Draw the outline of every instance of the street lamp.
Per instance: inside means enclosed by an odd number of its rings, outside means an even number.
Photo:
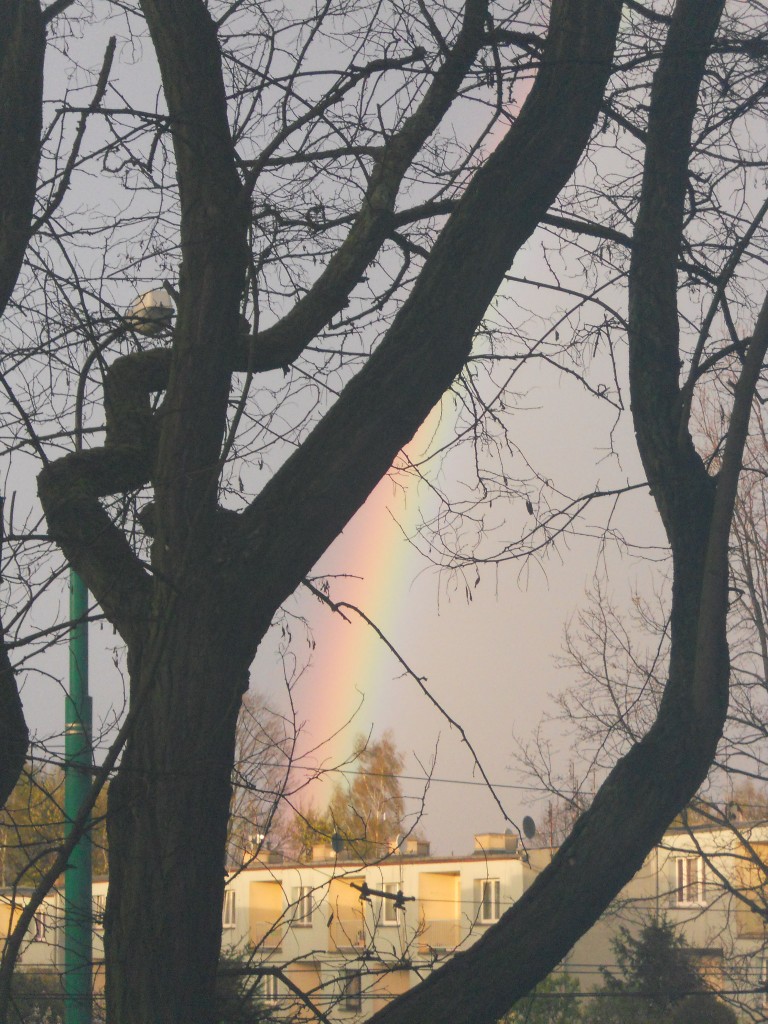
[[[160,333],[169,326],[175,310],[171,297],[165,287],[160,287],[152,290],[137,297],[126,312],[126,319],[129,323],[131,329],[145,336],[153,336]]]
[[[65,837],[70,834],[79,811],[89,793],[91,782],[92,756],[92,701],[88,693],[88,594],[84,580],[72,569],[70,575],[69,692],[65,699]],[[80,838],[70,853],[64,879],[64,1024],[91,1024],[92,958],[92,849],[90,825],[87,821]]]
[[[70,578],[69,691],[65,699],[65,837],[70,834],[82,806],[88,798],[92,779],[92,700],[88,692],[88,592],[84,580],[71,568]],[[89,820],[70,855],[64,880],[64,1024],[92,1024],[92,847]],[[139,296],[126,311],[125,324],[112,332],[95,354],[131,329],[148,336],[157,335],[170,324],[175,309],[166,288],[158,288]],[[82,450],[82,408],[87,374],[94,361],[90,356],[84,367],[77,397],[75,443],[77,452]]]

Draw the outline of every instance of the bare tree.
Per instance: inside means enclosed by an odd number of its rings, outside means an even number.
[[[381,1021],[496,1020],[556,964],[625,883],[707,773],[727,708],[728,537],[750,410],[768,343],[768,310],[756,316],[751,277],[765,242],[751,196],[735,209],[723,202],[732,180],[762,166],[745,142],[763,104],[764,10],[754,2],[746,19],[722,21],[723,0],[678,0],[671,14],[640,4],[598,0],[558,0],[501,7],[483,0],[414,9],[327,3],[304,20],[275,5],[143,0],[140,12],[121,6],[133,53],[150,46],[159,66],[164,104],[151,111],[108,89],[109,49],[89,108],[67,97],[41,138],[50,166],[25,278],[8,324],[19,341],[6,379],[17,417],[10,449],[22,444],[42,463],[37,483],[50,537],[82,577],[126,645],[131,701],[109,807],[110,889],[105,925],[108,1018],[117,1023],[212,1021],[237,716],[255,651],[286,600],[364,501],[444,393],[460,379],[478,453],[495,422],[502,423],[509,381],[488,397],[474,375],[472,342],[514,259],[539,225],[575,237],[576,265],[586,264],[582,295],[600,296],[591,266],[628,275],[630,313],[580,339],[591,345],[627,326],[632,413],[643,464],[671,549],[673,576],[668,679],[655,723],[619,762],[537,885],[479,942],[377,1016]],[[172,334],[150,343],[120,317],[114,289],[178,261],[177,312]],[[735,351],[739,358],[717,471],[699,456],[690,432],[691,398]],[[124,231],[110,217],[95,247],[92,221],[64,199],[71,177],[85,162],[125,188]],[[593,190],[592,162],[608,149],[628,168],[615,187]],[[87,159],[78,154],[83,118],[101,117],[105,135]],[[464,101],[489,114],[466,140],[451,119]],[[140,249],[136,253],[130,204],[143,198]],[[94,446],[68,452],[73,412],[77,437],[90,430]],[[479,496],[513,486],[500,471],[490,488],[481,471]],[[542,353],[537,342],[514,357],[519,364]],[[572,519],[596,494],[556,513]],[[559,531],[555,520],[541,524],[543,544]],[[687,298],[694,286],[704,295],[696,312]],[[679,273],[690,287],[678,306]],[[40,399],[35,372],[51,383]]]
[[[610,64],[619,12],[616,7],[557,4],[552,9],[548,54],[526,106],[507,137],[463,195],[386,337],[325,416],[242,514],[219,508],[218,485],[228,441],[227,412],[232,374],[288,366],[340,309],[388,232],[396,186],[449,105],[485,42],[486,4],[468,3],[458,33],[435,67],[435,77],[412,112],[376,152],[363,206],[348,238],[309,292],[283,319],[251,338],[240,333],[240,305],[249,272],[248,245],[252,194],[282,132],[241,175],[230,131],[219,41],[213,20],[201,5],[146,4],[143,9],[163,77],[179,185],[182,261],[173,347],[126,355],[109,366],[105,383],[106,445],[50,462],[39,478],[49,529],[128,644],[133,724],[110,795],[110,895],[106,914],[107,1006],[113,1020],[209,1020],[212,1009],[212,985],[218,953],[225,842],[235,722],[252,655],[276,611],[363,500],[463,365],[475,328],[512,258],[569,176],[593,125]],[[152,573],[148,572],[98,499],[153,483],[153,507],[143,520],[152,537]],[[162,415],[155,421],[147,394],[164,388]],[[422,59],[420,52],[385,59],[384,69]],[[335,89],[342,92],[361,75],[353,64]],[[258,93],[262,71],[248,73]],[[314,104],[320,117],[327,101]]]
[[[242,865],[258,854],[263,844],[273,845],[281,831],[281,799],[289,785],[297,732],[294,723],[269,708],[261,695],[248,691],[243,698],[236,733],[233,779],[233,794],[229,817],[228,864],[232,866]]]
[[[630,613],[620,613],[603,580],[597,579],[584,606],[566,630],[561,666],[579,681],[558,696],[555,722],[572,732],[579,773],[602,776],[621,755],[649,729],[658,713],[670,654],[669,580],[662,574],[660,592],[652,596],[633,593]],[[726,727],[708,781],[709,800],[701,793],[702,811],[707,822],[766,818],[766,800],[761,781],[765,776],[766,742],[766,683],[768,667],[765,627],[767,610],[765,533],[768,523],[768,445],[763,404],[756,400],[735,504],[730,540],[730,594],[728,628],[731,667],[730,700]],[[696,416],[696,430],[710,466],[718,466],[728,393],[716,388],[708,391]],[[523,760],[546,789],[559,792],[544,742],[537,749],[530,745],[522,749]],[[578,793],[580,782],[572,767],[570,778],[563,781],[562,793]],[[688,812],[695,815],[696,800]]]
[[[553,964],[594,917],[591,910],[632,876],[677,809],[692,796],[714,756],[726,716],[729,666],[726,636],[729,531],[752,399],[760,375],[768,336],[768,306],[764,303],[749,343],[735,335],[732,343],[742,355],[719,470],[709,473],[691,438],[690,413],[692,392],[712,362],[705,357],[712,320],[704,318],[683,380],[677,261],[683,239],[696,102],[709,49],[722,13],[722,4],[676,4],[650,94],[642,184],[631,243],[629,278],[629,353],[633,421],[644,468],[667,535],[672,558],[671,645],[666,684],[655,721],[613,769],[548,870],[484,940],[376,1019],[387,1021],[421,1015],[430,1020],[460,1006],[479,962],[505,976],[506,983],[479,997],[481,1018],[502,1010],[500,990],[515,991],[517,971],[538,974],[537,965],[554,954]],[[520,960],[511,958],[503,936],[513,930],[528,937]],[[731,260],[726,260],[721,286],[732,277]],[[709,308],[713,316],[721,303],[717,294]],[[542,929],[542,922],[557,921],[557,927]]]
[[[766,474],[768,452],[763,405],[756,401],[736,500],[730,540],[730,595],[728,635],[731,656],[730,703],[724,731],[708,776],[698,792],[670,824],[677,830],[663,839],[661,848],[689,856],[696,851],[706,867],[706,900],[729,912],[732,936],[725,936],[726,968],[738,978],[727,998],[751,1018],[757,1012],[749,993],[740,994],[746,972],[732,938],[745,933],[752,942],[747,956],[754,961],[768,915],[768,864],[763,833],[768,816],[768,796],[764,784],[767,747],[765,629],[768,602],[765,588]],[[552,793],[564,814],[579,792],[581,778],[600,776],[649,730],[659,711],[670,652],[667,587],[654,601],[634,595],[632,614],[626,617],[618,612],[600,581],[567,633],[563,666],[576,675],[577,683],[558,697],[557,726],[571,732],[579,769],[564,780],[557,776],[542,733],[538,745],[525,745],[521,751],[527,774]],[[697,432],[714,467],[719,462],[727,393],[716,387],[708,391],[696,416]],[[625,909],[634,906],[631,897],[626,900]]]

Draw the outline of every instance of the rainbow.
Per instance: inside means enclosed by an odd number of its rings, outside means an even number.
[[[331,581],[331,597],[336,601],[346,601],[359,607],[407,657],[407,635],[414,627],[406,592],[415,561],[407,539],[417,526],[422,497],[417,474],[407,469],[433,455],[453,436],[456,418],[450,396],[446,396],[436,405],[409,445],[400,453],[390,473],[379,484],[360,511],[316,567],[315,574],[351,573],[348,579]],[[368,625],[355,615],[348,624],[329,612],[321,616],[313,615],[317,644],[311,665],[302,680],[301,694],[297,701],[300,720],[304,721],[303,749],[322,743],[321,759],[335,763],[349,754],[354,734],[381,731],[375,727],[384,702],[393,696],[393,687],[414,684],[398,679],[402,669]],[[520,111],[533,85],[533,78],[517,81],[510,109]],[[506,133],[507,126],[499,122],[487,141],[492,152]]]
[[[407,599],[407,589],[413,568],[413,551],[407,540],[418,524],[423,486],[413,468],[441,448],[452,435],[455,419],[449,397],[435,407],[412,441],[397,457],[394,465],[314,572],[351,574],[345,578],[329,578],[331,599],[357,605],[407,657],[407,637],[415,624]],[[348,623],[328,609],[316,609],[312,614],[316,644],[312,660],[295,697],[300,719],[305,722],[302,746],[305,750],[322,743],[318,756],[324,763],[336,763],[349,755],[355,734],[381,731],[376,722],[385,704],[391,702],[394,687],[415,685],[399,677],[403,670],[375,633],[360,617],[350,612]]]

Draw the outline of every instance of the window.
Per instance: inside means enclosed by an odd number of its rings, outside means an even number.
[[[266,975],[262,977],[261,986],[261,994],[264,1001],[267,1005],[275,1005],[278,1001],[278,979],[276,975]]]
[[[360,1011],[362,1004],[362,994],[361,973],[354,971],[345,971],[343,981],[343,1008],[350,1011]]]
[[[225,928],[234,928],[236,923],[236,895],[235,891],[227,890],[224,895],[224,899],[222,919],[222,926]]]
[[[386,899],[382,899],[382,904],[381,923],[385,925],[395,925],[399,923],[398,912],[396,908],[394,899],[390,898]],[[382,891],[395,897],[400,890],[400,884],[396,882],[388,882],[383,884]]]
[[[310,926],[312,923],[313,909],[312,890],[310,886],[302,886],[293,888],[292,895],[292,902],[294,909],[293,918],[291,922],[293,926]]]
[[[722,991],[726,983],[726,978],[724,972],[724,951],[722,947],[713,947],[701,948],[689,947],[686,951],[689,960],[693,965],[696,972],[703,982],[705,987],[715,992]]]
[[[480,881],[480,914],[479,918],[481,923],[488,923],[497,921],[500,916],[500,881],[497,879],[484,879]]]
[[[106,908],[106,894],[98,894],[93,897],[93,920],[94,928],[98,930],[103,930],[104,926],[104,915]]]
[[[46,939],[47,925],[46,915],[44,911],[40,910],[34,915],[34,927],[35,929],[33,941],[40,942],[44,942]]]
[[[705,900],[705,872],[703,858],[695,857],[676,857],[674,861],[674,880],[672,894],[672,904],[676,906],[682,906],[701,905]]]

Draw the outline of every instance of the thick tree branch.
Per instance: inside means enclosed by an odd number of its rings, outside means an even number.
[[[43,20],[46,25],[50,23],[55,17],[57,17],[74,4],[75,0],[53,0],[53,2],[47,6],[43,12]]]
[[[488,31],[484,41],[487,45],[499,46],[510,45],[517,46],[529,53],[539,55],[542,51],[544,40],[535,33],[517,31],[494,27]]]
[[[29,238],[36,188],[42,124],[42,98],[45,33],[38,0],[19,0],[0,5],[0,182],[0,311],[2,315],[15,285]]]
[[[552,6],[550,33],[541,70],[517,121],[467,189],[430,254],[417,283],[381,345],[305,443],[267,485],[244,518],[244,587],[250,588],[250,578],[258,564],[262,582],[269,579],[276,590],[263,587],[277,602],[285,599],[372,490],[465,363],[475,330],[510,264],[573,171],[595,121],[609,71],[618,24],[619,6],[604,0],[557,0]],[[296,510],[286,518],[284,508]]]
[[[630,270],[629,312],[630,372],[633,417],[639,450],[673,553],[673,583],[669,677],[662,701],[659,722],[680,720],[682,734],[693,728],[698,744],[682,777],[688,778],[692,793],[705,773],[721,732],[727,707],[728,653],[725,633],[727,605],[727,546],[735,492],[710,478],[693,444],[688,425],[689,403],[681,387],[677,290],[677,260],[682,240],[692,132],[700,84],[723,8],[723,0],[678,0],[652,90],[643,181]],[[744,436],[730,447],[740,464]]]
[[[126,485],[141,486],[147,461],[143,451],[129,448],[114,448],[72,453],[48,465],[38,476],[38,491],[47,519],[51,538],[56,541],[72,566],[83,578],[108,617],[128,643],[138,642],[149,612],[150,578],[133,552],[122,531],[114,524],[98,500],[100,496],[124,490]]]
[[[146,618],[150,593],[150,579],[122,533],[113,523],[98,499],[114,494],[139,489],[151,481],[156,451],[156,426],[149,395],[166,387],[170,365],[170,350],[159,349],[120,357],[107,370],[104,384],[106,424],[105,447],[83,451],[77,451],[45,466],[38,477],[38,488],[52,538],[56,540],[73,566],[83,577],[110,620],[128,642],[136,641]]]
[[[696,505],[679,507],[680,496],[693,486],[706,507],[714,489],[694,448],[687,424],[681,417],[679,330],[677,304],[677,261],[681,246],[693,122],[701,78],[723,5],[719,0],[682,0],[677,5],[652,90],[641,202],[636,224],[630,271],[630,381],[636,437],[647,478],[672,545],[688,532],[690,514],[698,515]]]
[[[670,16],[660,14],[654,11],[645,4],[639,2],[639,0],[625,0],[626,6],[631,9],[641,14],[649,20],[655,22],[665,24],[669,24],[671,20]]]
[[[189,556],[189,545],[210,543],[216,511],[219,452],[226,421],[233,339],[238,338],[240,301],[245,279],[249,206],[240,184],[228,119],[220,49],[214,24],[202,0],[145,0],[142,4],[159,62],[170,117],[180,194],[182,264],[169,381],[160,424],[155,480],[158,540],[155,550],[160,568],[171,578]]]
[[[625,233],[598,223],[571,217],[566,217],[553,213],[548,213],[542,219],[542,223],[579,234],[614,242],[628,248],[632,247],[632,236]]]

